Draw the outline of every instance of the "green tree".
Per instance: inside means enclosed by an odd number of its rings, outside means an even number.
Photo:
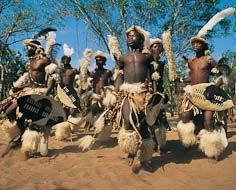
[[[48,26],[61,24],[61,19],[63,18],[65,10],[64,8],[60,6],[60,3],[57,3],[57,9],[53,9],[49,8],[54,6],[51,1],[17,0],[1,0],[0,4],[0,58],[1,70],[3,71],[2,75],[4,75],[3,80],[0,81],[2,85],[0,92],[2,99],[5,93],[10,87],[14,81],[18,78],[19,74],[23,71],[24,66],[23,65],[25,62],[21,55],[13,50],[12,49],[12,45],[23,40],[33,33],[43,28]]]

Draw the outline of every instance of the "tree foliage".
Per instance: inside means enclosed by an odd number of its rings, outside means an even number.
[[[18,0],[1,0],[0,3],[0,64],[4,71],[4,81],[0,81],[3,85],[0,92],[2,98],[6,91],[19,76],[20,72],[23,72],[24,66],[24,60],[21,55],[17,51],[12,50],[11,45],[21,41],[33,33],[47,26],[56,25],[60,24],[60,20],[63,16],[65,11],[63,12],[64,8],[60,7],[60,3],[57,4],[57,9],[51,9],[48,7],[52,7],[51,1],[40,1]]]
[[[69,15],[81,20],[87,24],[94,33],[101,41],[108,50],[106,35],[111,34],[116,35],[122,45],[123,51],[126,51],[125,32],[131,25],[136,24],[151,32],[153,37],[161,36],[164,30],[170,29],[172,33],[172,38],[174,46],[174,51],[177,58],[179,58],[187,49],[187,45],[190,38],[195,35],[206,22],[215,14],[221,10],[217,7],[221,1],[217,0],[165,0],[143,0],[139,1],[129,0],[96,0],[92,1],[82,0],[79,1],[75,0],[64,0],[65,6],[68,7]],[[224,20],[207,36],[208,38],[221,35],[233,28],[233,25],[230,25],[230,20]]]

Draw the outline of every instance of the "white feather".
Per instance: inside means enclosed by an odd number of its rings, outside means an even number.
[[[225,18],[235,14],[236,13],[236,9],[232,7],[231,7],[229,8],[228,8],[224,10],[219,12],[210,19],[207,24],[203,26],[203,28],[199,31],[198,36],[206,35],[208,31],[208,30],[212,30],[213,27],[218,23]]]
[[[74,49],[73,48],[69,48],[69,47],[65,42],[63,45],[64,55],[69,57],[74,53]]]
[[[52,40],[56,41],[56,33],[53,31],[49,31],[51,32],[48,32],[47,40]]]

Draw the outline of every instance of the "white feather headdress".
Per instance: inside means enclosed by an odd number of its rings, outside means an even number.
[[[48,33],[48,34],[46,38],[46,42],[45,53],[50,56],[52,56],[53,46],[55,45],[56,41],[56,32],[52,31],[51,31],[49,32]]]
[[[70,56],[74,53],[74,49],[73,48],[69,48],[69,46],[65,43],[64,42],[63,47],[64,55],[68,57],[72,57]]]
[[[204,27],[199,31],[197,35],[200,36],[206,35],[208,31],[208,30],[212,30],[213,27],[218,23],[225,18],[230,16],[236,14],[236,9],[232,7],[225,9],[224,10],[219,12],[210,19],[206,25],[204,25]]]

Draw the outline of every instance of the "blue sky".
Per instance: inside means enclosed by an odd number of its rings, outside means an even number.
[[[88,27],[83,23],[79,21],[75,21],[74,19],[68,18],[67,20],[65,29],[62,31],[58,31],[57,34],[57,39],[59,43],[61,43],[65,42],[69,45],[73,47],[75,49],[75,53],[72,57],[72,65],[76,67],[78,67],[78,59],[81,58],[83,52],[86,47],[90,48],[94,51],[98,50],[106,51],[106,50],[102,44],[101,42],[99,45],[99,41],[94,38],[94,37],[88,29]],[[236,52],[236,32],[235,32],[226,36],[218,38],[215,38],[208,42],[213,45],[214,51],[212,52],[212,56],[217,60],[221,58],[222,53],[229,49]],[[220,8],[222,9],[230,7],[236,7],[236,0],[221,0],[221,3]],[[110,58],[108,58],[107,65],[110,69],[114,67],[114,63],[112,62]],[[95,64],[93,58],[91,63],[90,68],[95,68]]]
[[[102,43],[99,42],[94,36],[85,24],[80,21],[77,21],[72,18],[67,17],[65,20],[65,28],[63,29],[59,29],[57,32],[57,42],[62,44],[65,43],[74,48],[75,52],[72,57],[72,61],[71,62],[74,67],[79,67],[78,61],[82,56],[83,51],[87,48],[89,48],[93,50],[91,51],[101,50],[106,52],[107,53]],[[212,55],[216,60],[220,59],[222,53],[229,49],[235,52],[236,52],[236,32],[230,34],[225,37],[215,38],[208,42],[213,45],[214,51],[213,50]],[[222,9],[230,7],[236,7],[236,0],[221,0],[221,3],[220,8]],[[108,56],[107,67],[111,69],[114,67],[114,63]],[[95,68],[95,63],[93,58],[90,65],[90,69]],[[58,53],[58,58],[62,57],[63,52],[61,47],[61,49]]]

